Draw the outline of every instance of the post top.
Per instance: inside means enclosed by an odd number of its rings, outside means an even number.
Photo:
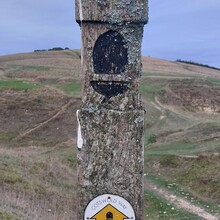
[[[138,23],[144,23],[144,24],[148,22],[148,0],[75,0],[75,12],[76,20],[78,23],[83,22],[98,22],[105,23],[118,24],[127,22]]]

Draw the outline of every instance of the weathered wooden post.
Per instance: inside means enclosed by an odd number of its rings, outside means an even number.
[[[139,82],[141,71],[141,46],[143,31],[143,26],[147,23],[148,17],[147,15],[148,9],[146,0],[75,0],[76,15],[76,19],[81,27],[82,35],[82,57],[83,89],[82,108],[76,112],[79,124],[78,133],[78,216],[77,220],[86,220],[90,219],[103,220],[122,220],[126,219],[143,220],[143,174],[144,152],[143,137],[144,111],[141,104],[139,89]]]

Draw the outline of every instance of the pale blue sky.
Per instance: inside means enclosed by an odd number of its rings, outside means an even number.
[[[186,60],[190,60],[218,67],[220,67],[220,0],[149,0],[149,23],[145,26],[142,51],[143,55],[171,60],[181,59]],[[30,52],[36,49],[48,49],[54,47],[67,47],[74,49],[80,48],[80,32],[79,27],[74,18],[74,0],[0,0],[0,55],[24,52]]]

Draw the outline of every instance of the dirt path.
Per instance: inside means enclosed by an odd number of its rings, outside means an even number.
[[[41,123],[34,126],[33,128],[29,129],[23,133],[19,135],[18,139],[23,138],[27,135],[31,133],[40,128],[51,121],[56,118],[60,115],[64,113],[68,107],[72,104],[72,100],[70,100],[67,104],[63,105],[59,111],[57,113],[47,120]]]
[[[186,200],[186,199],[178,197],[174,194],[162,188],[161,188],[150,182],[146,182],[145,187],[153,191],[160,196],[166,199],[169,203],[173,204],[179,208],[183,209],[191,213],[195,214],[200,217],[207,220],[219,220],[220,218],[220,216],[214,216],[213,214],[209,213],[203,209],[198,206],[195,205]]]

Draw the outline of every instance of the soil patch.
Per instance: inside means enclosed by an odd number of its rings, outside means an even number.
[[[80,99],[72,98],[68,97],[61,92],[55,89],[50,89],[44,88],[42,89],[37,89],[25,91],[9,90],[4,90],[0,91],[0,103],[1,107],[0,112],[0,142],[5,142],[10,140],[13,144],[15,140],[16,145],[23,144],[33,144],[35,141],[42,144],[55,144],[74,138],[76,134],[76,118],[75,113],[80,104]]]
[[[158,96],[160,102],[167,105],[172,105],[181,107],[186,110],[194,112],[196,111],[200,111],[208,113],[220,113],[220,86],[216,84],[215,86],[207,81],[198,79],[182,79],[180,80],[172,80],[167,84],[166,88],[161,91]]]

